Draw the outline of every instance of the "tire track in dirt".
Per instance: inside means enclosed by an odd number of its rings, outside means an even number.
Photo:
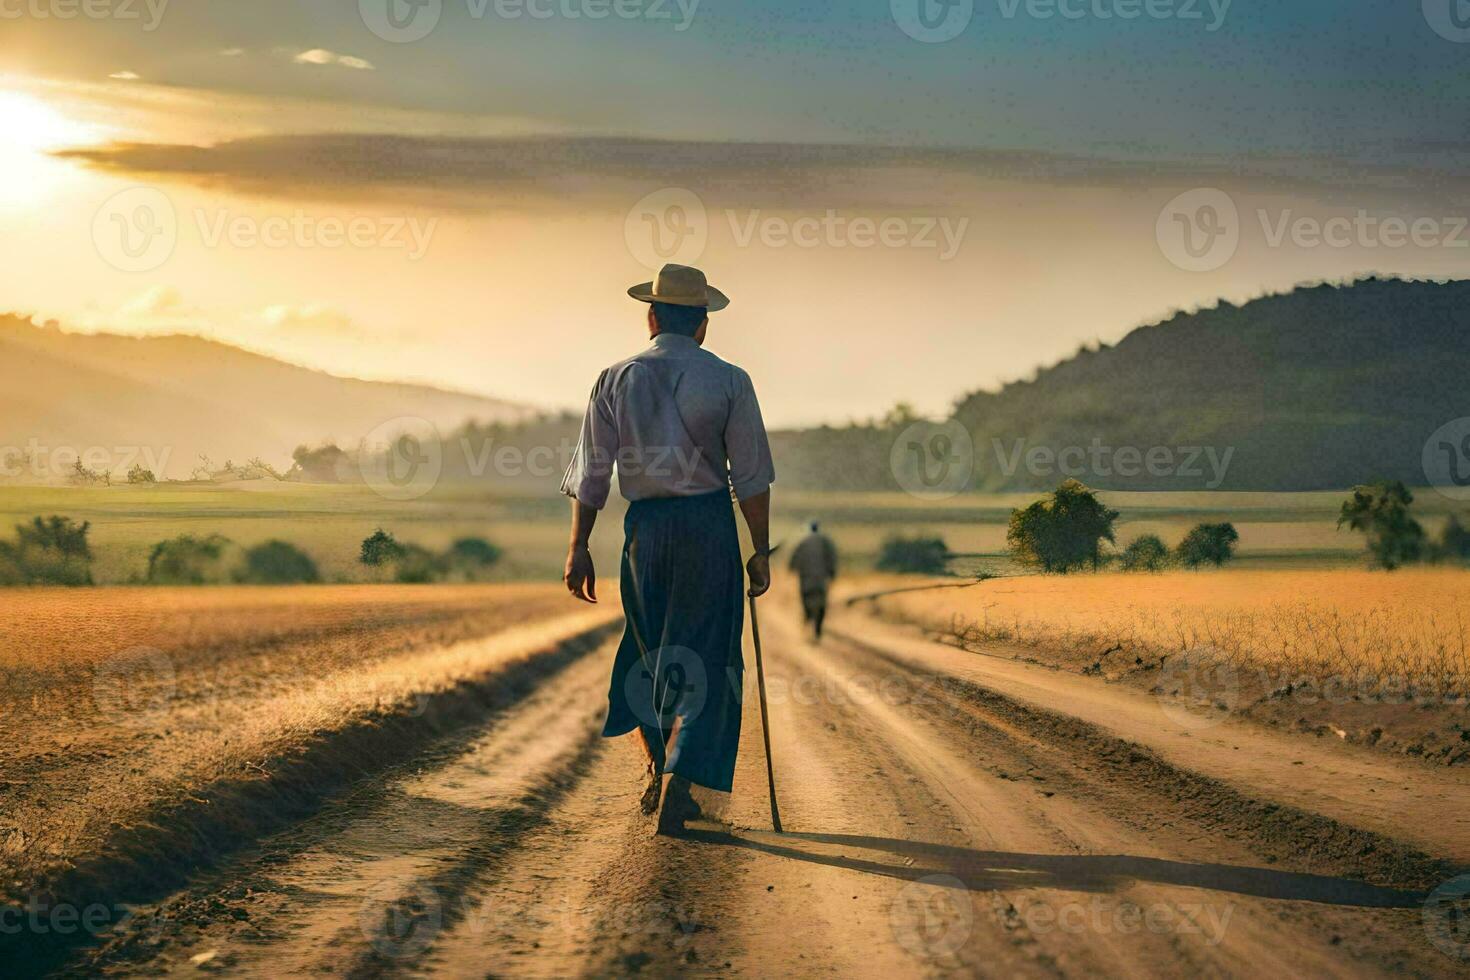
[[[354,793],[264,843],[141,917],[133,930],[110,943],[84,970],[120,975],[164,975],[194,972],[193,956],[242,976],[318,973],[365,976],[397,972],[414,962],[445,929],[458,926],[482,877],[543,822],[547,814],[585,772],[602,745],[596,736],[605,666],[583,646],[566,665],[503,714],[474,741],[424,754],[410,767],[364,783]]]
[[[1425,942],[1419,915],[1420,892],[1380,888],[1359,881],[1311,874],[1280,873],[1250,847],[1251,834],[1217,819],[1201,825],[1197,806],[1180,806],[1177,794],[1159,791],[1143,782],[1121,778],[1115,766],[1100,765],[1074,742],[1031,730],[1007,715],[993,715],[970,699],[975,692],[923,681],[924,696],[904,705],[946,743],[964,746],[978,757],[972,769],[1025,790],[1016,804],[1031,819],[1051,822],[1071,840],[1078,857],[1010,853],[990,856],[1015,866],[1062,875],[1085,869],[1117,891],[1104,902],[1087,901],[1086,918],[1116,925],[1118,909],[1156,910],[1160,921],[1171,920],[1181,928],[1160,931],[1170,949],[1162,956],[1140,946],[1144,932],[1135,929],[1114,969],[1136,970],[1154,961],[1163,970],[1172,952],[1177,964],[1203,972],[1325,974],[1399,972],[1433,975],[1449,962]],[[1054,933],[1050,911],[1061,898],[1059,894],[1004,895],[1023,923],[1040,919]],[[879,674],[906,667],[860,646],[844,642],[836,656]],[[1196,940],[1219,925],[1218,942]]]

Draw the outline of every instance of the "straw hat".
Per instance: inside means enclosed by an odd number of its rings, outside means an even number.
[[[715,312],[726,308],[730,302],[727,296],[717,289],[709,285],[704,272],[697,268],[674,264],[667,264],[662,267],[655,280],[630,287],[627,292],[631,297],[645,303],[661,303],[682,306],[707,308],[708,312]]]

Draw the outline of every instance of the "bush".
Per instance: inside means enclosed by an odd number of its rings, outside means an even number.
[[[279,540],[271,540],[246,550],[242,565],[234,575],[237,581],[248,584],[284,584],[313,583],[320,580],[316,565],[309,556],[289,543]]]
[[[1091,490],[1076,480],[1068,480],[1049,496],[1026,507],[1012,512],[1007,532],[1007,541],[1014,558],[1023,565],[1038,567],[1045,572],[1065,573],[1089,566],[1095,571],[1102,563],[1101,542],[1114,540],[1114,523],[1120,514],[1105,506]]]
[[[361,543],[359,559],[360,563],[372,567],[380,567],[398,560],[404,555],[404,546],[400,545],[392,535],[380,528]]]
[[[1131,542],[1124,550],[1121,557],[1121,566],[1124,571],[1132,572],[1139,571],[1156,572],[1161,570],[1168,564],[1169,552],[1164,542],[1157,535],[1143,535]]]
[[[466,578],[474,578],[499,562],[503,554],[500,548],[482,537],[464,537],[454,541],[445,556],[445,562],[450,572]]]
[[[1181,565],[1196,570],[1203,564],[1213,564],[1217,569],[1235,556],[1235,544],[1241,537],[1232,524],[1226,522],[1225,525],[1195,525],[1180,543],[1176,553]]]
[[[111,483],[111,474],[103,470],[94,470],[85,466],[79,458],[74,463],[73,467],[68,476],[69,481],[75,485],[82,486],[99,485],[108,487]]]
[[[899,536],[891,536],[883,542],[876,566],[878,570],[908,574],[922,574],[933,575],[944,574],[947,569],[950,553],[944,541],[937,537],[922,537],[906,538]]]
[[[293,466],[282,479],[306,482],[333,483],[348,482],[350,474],[356,469],[350,456],[335,444],[328,443],[314,449],[304,445],[299,446],[292,452]]]
[[[162,585],[200,585],[224,581],[226,577],[222,559],[230,543],[228,539],[218,535],[211,535],[205,538],[197,538],[192,535],[182,535],[173,539],[160,542],[153,548],[148,561],[147,583]]]
[[[1470,532],[1460,522],[1457,516],[1452,515],[1443,529],[1438,547],[1439,554],[1447,560],[1470,564]]]
[[[127,482],[134,485],[141,484],[153,484],[157,482],[155,474],[150,470],[140,464],[136,464],[127,471]]]
[[[394,580],[400,583],[411,584],[422,584],[434,582],[441,578],[445,570],[445,560],[419,545],[408,544],[400,546],[401,552],[394,562]]]
[[[35,517],[30,524],[15,525],[16,541],[0,543],[0,585],[24,585],[41,584],[79,586],[92,584],[90,565],[93,558],[87,538],[90,522],[79,524],[66,517],[54,515],[48,518]]]
[[[1219,567],[1233,558],[1234,545],[1240,538],[1232,523],[1211,524],[1201,523],[1190,530],[1177,549],[1177,556],[1180,563],[1194,570],[1204,564],[1212,564]]]
[[[1402,482],[1395,481],[1355,487],[1351,498],[1342,505],[1337,526],[1365,533],[1369,550],[1375,565],[1391,571],[1402,565],[1418,561],[1424,558],[1427,550],[1424,529],[1408,512],[1415,498]]]

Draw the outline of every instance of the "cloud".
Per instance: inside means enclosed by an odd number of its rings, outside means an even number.
[[[123,70],[109,74],[109,79],[124,81],[135,81],[140,80],[141,76],[134,72],[129,70]]]
[[[339,54],[326,49],[317,48],[301,52],[294,55],[292,61],[297,64],[324,66],[338,66],[358,70],[375,70],[375,66],[367,60],[353,56]]]
[[[285,305],[269,306],[261,311],[253,318],[270,329],[291,335],[312,334],[339,338],[360,336],[365,332],[348,315],[325,304]]]
[[[626,202],[661,187],[694,189],[709,207],[936,207],[980,183],[1011,182],[1041,187],[1106,188],[1151,194],[1162,188],[1217,187],[1360,200],[1365,193],[1413,195],[1415,200],[1470,194],[1470,178],[1463,174],[1313,157],[1178,160],[1071,155],[1034,151],[816,143],[750,142],[571,136],[421,136],[374,133],[307,133],[249,137],[203,146],[149,143],[123,143],[61,151],[57,155],[109,171],[183,180],[278,198],[420,198],[445,206],[469,208],[500,201],[521,202],[534,198],[581,204]]]
[[[245,55],[245,50],[239,47],[223,48],[218,52],[219,56],[227,58],[236,58]]]
[[[198,310],[187,305],[179,291],[175,288],[163,285],[155,285],[124,303],[117,311],[128,319],[169,320],[190,317],[197,314]]]

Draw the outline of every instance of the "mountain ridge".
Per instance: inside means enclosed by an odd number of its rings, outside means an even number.
[[[472,418],[485,422],[512,422],[535,414],[533,408],[509,401],[406,382],[373,381],[339,376],[187,333],[140,336],[69,332],[56,323],[36,324],[15,315],[0,315],[0,447],[54,456],[57,449],[94,450],[100,468],[112,468],[117,449],[144,449],[160,466],[159,478],[187,476],[205,455],[217,464],[256,457],[285,468],[295,447],[332,441],[351,446],[383,424],[400,417],[426,418],[447,433]]]

